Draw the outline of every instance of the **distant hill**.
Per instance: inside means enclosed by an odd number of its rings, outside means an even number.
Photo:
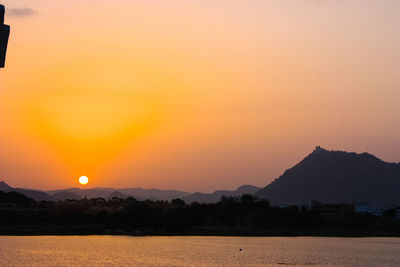
[[[42,191],[41,191],[26,189],[15,188],[11,191],[15,191],[35,200],[36,201],[57,201],[57,199]]]
[[[0,182],[0,190],[6,192],[17,192],[24,195],[29,198],[31,198],[37,201],[57,201],[55,198],[44,192],[35,190],[18,188],[14,188],[10,186],[4,182]]]
[[[180,198],[181,198],[190,194],[190,193],[182,191],[172,190],[149,189],[136,188],[129,188],[125,189],[118,189],[116,190],[124,194],[132,196],[138,199],[146,199],[163,200],[167,200],[169,201],[173,199]]]
[[[85,197],[89,199],[94,198],[106,198],[116,189],[106,189],[100,188],[86,189],[74,188],[70,188],[72,189],[67,189],[64,191],[69,192],[70,192],[79,196],[82,198],[86,198]]]
[[[269,199],[271,203],[282,202],[306,202],[312,200],[317,200],[329,203],[373,202],[377,203],[400,204],[400,164],[394,163],[387,163],[370,154],[366,153],[359,154],[340,151],[330,151],[317,147],[313,152],[292,168],[284,172],[284,174],[264,188],[258,191],[255,195],[260,198]]]
[[[58,200],[62,200],[63,201],[68,199],[73,200],[78,200],[82,199],[82,197],[74,193],[66,191],[61,191],[52,195],[52,197]]]
[[[181,191],[173,190],[148,189],[136,188],[124,188],[120,189],[110,188],[95,188],[89,189],[71,188],[63,190],[58,190],[46,191],[51,195],[56,196],[54,195],[63,192],[67,192],[72,193],[82,198],[86,197],[89,198],[102,198],[106,199],[110,198],[110,194],[114,194],[115,197],[118,192],[122,198],[122,196],[129,197],[133,197],[139,200],[143,199],[162,200],[167,200],[169,201],[176,198],[180,198],[184,196],[189,195],[189,193]]]
[[[13,188],[8,185],[8,184],[3,181],[1,181],[0,184],[0,191],[7,192],[11,191]]]
[[[230,197],[235,196],[240,196],[244,194],[253,194],[260,190],[261,188],[249,185],[243,185],[234,191],[222,190],[216,191],[212,193],[209,194],[197,192],[182,198],[185,202],[190,203],[194,202],[205,203],[215,203],[219,201],[220,201],[222,196]]]
[[[122,193],[118,191],[115,191],[113,192],[106,197],[107,201],[109,199],[115,198],[113,197],[125,199],[131,196],[125,195]]]
[[[25,189],[12,188],[4,182],[0,182],[0,190],[5,192],[14,191],[18,192],[37,201],[45,200],[50,201],[56,201],[70,199],[74,199],[78,200],[86,197],[87,199],[98,198],[110,199],[114,197],[124,198],[133,197],[139,200],[144,200],[148,199],[153,200],[165,200],[170,201],[174,199],[182,199],[188,203],[196,202],[203,203],[215,203],[221,200],[221,196],[240,196],[244,194],[253,194],[262,188],[249,185],[244,185],[233,191],[225,190],[220,190],[210,194],[197,192],[192,194],[183,191],[173,190],[147,189],[137,188],[124,188],[120,189],[110,188],[94,188],[88,189],[72,188],[60,190],[53,190],[45,192]]]
[[[169,201],[180,198],[189,203],[193,202],[206,203],[214,203],[220,201],[222,196],[240,196],[244,194],[253,194],[262,188],[249,185],[243,185],[234,191],[222,190],[209,194],[196,192],[198,193],[191,194],[187,192],[175,190],[146,189],[138,188],[123,188],[119,189],[111,188],[99,188],[87,189],[73,188],[62,190],[58,190],[46,191],[57,199],[63,198],[78,199],[77,196],[81,198],[87,197],[88,198],[99,198],[109,199],[113,197],[125,198],[129,197],[133,197],[139,200],[143,200],[147,199],[154,200],[165,200]],[[66,193],[70,193],[74,194],[75,198],[71,197],[74,195],[66,195]],[[60,198],[59,193],[63,193]]]
[[[243,185],[239,187],[239,188],[235,190],[233,194],[236,195],[240,196],[244,194],[253,194],[260,190],[262,188],[250,185]]]
[[[0,190],[0,203],[4,203],[21,204],[34,204],[35,201],[31,198],[29,198],[24,195],[14,191],[7,192]],[[4,214],[1,215],[4,216]]]

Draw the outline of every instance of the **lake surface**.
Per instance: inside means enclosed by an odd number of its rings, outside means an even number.
[[[58,236],[16,237],[0,236],[0,266],[163,266],[306,266],[400,266],[400,238],[334,238],[312,237],[152,237],[106,236]]]

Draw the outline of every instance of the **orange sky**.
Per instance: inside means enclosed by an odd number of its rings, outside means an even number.
[[[90,180],[89,186],[136,187],[206,191],[235,188],[243,184],[264,186],[309,153],[317,144],[326,148],[372,153],[387,161],[400,161],[400,89],[400,1],[277,0],[273,1],[247,0],[206,0],[196,1],[68,0],[8,0],[0,2],[7,7],[6,23],[13,27],[5,69],[0,71],[0,179],[14,186],[50,189],[77,186],[78,176],[87,175]]]

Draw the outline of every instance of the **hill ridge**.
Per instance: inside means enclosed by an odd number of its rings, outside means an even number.
[[[394,163],[387,163],[373,155],[368,153],[359,153],[352,152],[327,150],[317,146],[316,149],[297,164],[287,170],[270,184],[256,193],[257,197],[269,199],[272,203],[277,202],[303,202],[313,200],[336,203],[365,201],[370,202],[379,202],[395,204],[400,204],[400,195],[396,192],[400,192],[400,164]]]

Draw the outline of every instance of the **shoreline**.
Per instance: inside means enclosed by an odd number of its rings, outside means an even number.
[[[70,226],[66,227],[56,226],[41,226],[37,227],[27,226],[0,226],[0,236],[87,236],[91,235],[106,236],[135,236],[139,237],[160,236],[206,236],[237,237],[339,237],[344,238],[391,237],[395,238],[400,236],[400,229],[364,229],[326,228],[304,229],[266,229],[262,230],[240,229],[195,229],[180,231],[169,231],[158,229],[105,229],[104,226],[97,225],[95,226]]]

